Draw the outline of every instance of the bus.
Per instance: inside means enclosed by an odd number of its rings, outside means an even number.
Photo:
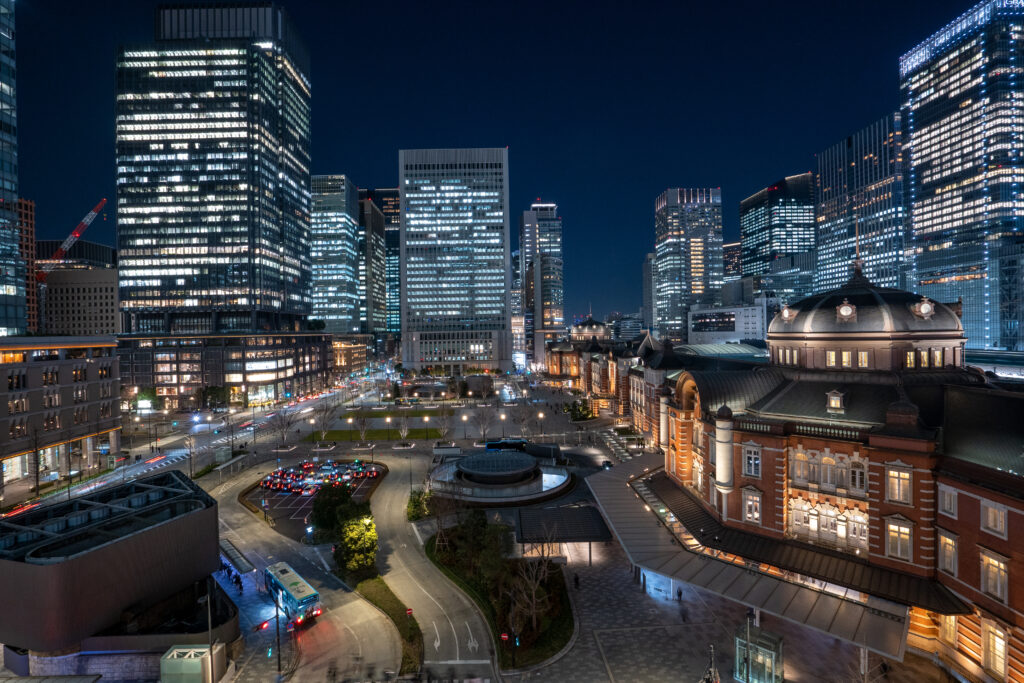
[[[288,617],[298,624],[311,620],[322,613],[322,609],[318,592],[285,562],[279,562],[266,567],[264,574],[265,586]]]

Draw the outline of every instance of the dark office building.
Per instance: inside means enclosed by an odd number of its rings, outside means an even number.
[[[54,266],[58,268],[117,268],[117,250],[111,246],[83,240],[78,240]],[[62,240],[35,240],[35,257],[37,268],[53,262],[53,256],[61,245]]]
[[[27,320],[25,281],[26,265],[20,254],[20,242],[16,204],[18,197],[18,161],[16,95],[15,32],[15,0],[0,0],[0,336],[23,334],[26,330]]]
[[[783,256],[812,251],[815,244],[815,227],[813,175],[809,172],[784,178],[742,201],[740,205],[741,265],[743,276],[763,274],[769,272],[772,261]]]
[[[360,333],[371,334],[386,331],[386,286],[385,219],[379,207],[370,199],[359,200],[358,282],[360,325]]]
[[[155,42],[120,48],[117,60],[116,140],[118,241],[121,303],[125,332],[175,334],[295,330],[310,310],[310,89],[308,55],[283,8],[257,1],[249,5],[161,6],[157,11]]]
[[[386,332],[394,334],[400,333],[401,329],[400,229],[401,225],[400,193],[398,187],[369,190],[360,189],[360,199],[372,199],[383,215],[384,220],[385,242],[386,300]]]
[[[742,255],[741,242],[737,241],[723,244],[723,254],[724,276],[723,281],[726,282],[737,280],[743,276],[742,271]]]

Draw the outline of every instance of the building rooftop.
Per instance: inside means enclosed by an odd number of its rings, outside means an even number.
[[[711,343],[709,344],[691,344],[675,346],[674,350],[677,354],[719,357],[727,357],[740,356],[746,358],[768,360],[768,354],[766,349],[746,344]]]
[[[99,491],[64,502],[34,508],[12,516],[0,517],[0,558],[32,564],[50,564],[63,561],[197,510],[215,506],[216,502],[183,473],[172,470]]]
[[[85,336],[69,335],[67,336],[8,336],[0,337],[0,349],[7,351],[20,350],[54,349],[65,348],[75,348],[85,346],[108,346],[112,347],[117,345],[116,338],[112,335],[95,335]]]

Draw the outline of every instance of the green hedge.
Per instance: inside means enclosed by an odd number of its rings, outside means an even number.
[[[422,632],[415,618],[407,615],[407,607],[391,590],[381,577],[361,581],[356,587],[357,592],[384,612],[394,623],[400,635],[402,643],[402,658],[400,674],[416,673],[421,669],[423,654],[423,641]]]

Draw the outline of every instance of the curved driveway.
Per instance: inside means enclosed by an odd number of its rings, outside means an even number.
[[[410,450],[401,455],[386,455],[381,458],[391,470],[374,493],[370,502],[379,533],[378,567],[390,588],[407,606],[411,607],[423,633],[425,669],[442,678],[457,679],[481,678],[498,681],[493,664],[493,645],[486,622],[472,601],[444,576],[425,555],[419,538],[406,518],[406,505],[412,480],[418,484],[423,481],[431,456],[421,450]]]

